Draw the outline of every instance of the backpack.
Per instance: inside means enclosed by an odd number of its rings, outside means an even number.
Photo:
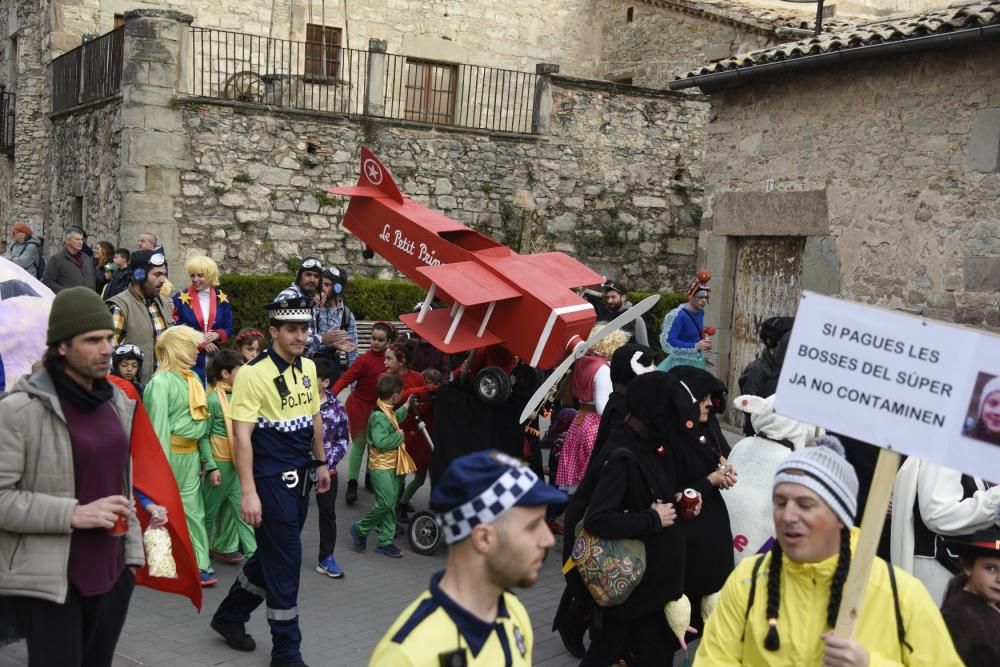
[[[43,251],[44,239],[33,236],[33,240],[37,241],[39,259],[36,266],[36,273],[35,277],[39,280],[41,280],[44,274],[46,266],[46,260]]]

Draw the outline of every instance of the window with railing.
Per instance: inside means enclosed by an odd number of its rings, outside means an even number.
[[[14,134],[15,124],[14,106],[15,98],[15,94],[7,92],[4,86],[0,84],[0,152],[8,154],[13,154],[15,138]]]
[[[53,113],[79,105],[103,99],[117,94],[120,90],[121,82],[124,39],[124,28],[121,27],[98,37],[54,59],[51,64],[53,89],[52,94]]]
[[[314,25],[307,32],[307,41],[295,41],[191,26],[186,56],[191,76],[187,90],[194,96],[273,107],[429,123],[502,132],[532,133],[532,118],[537,74],[476,65],[431,61],[373,50],[350,49],[343,44],[341,29]]]
[[[340,28],[326,27],[319,25],[307,24],[305,58],[305,75],[313,80],[320,81],[326,80],[335,81],[340,78],[341,50],[342,45],[341,40],[342,32]]]
[[[457,74],[457,66],[445,63],[408,59],[404,116],[406,120],[443,124],[450,124],[454,123]]]

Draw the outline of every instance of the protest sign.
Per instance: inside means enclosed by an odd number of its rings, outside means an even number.
[[[1000,392],[1000,353],[1000,338],[988,334],[883,309],[805,292],[798,308],[775,398],[775,410],[780,414],[820,426],[886,448],[985,478],[1000,481]]]

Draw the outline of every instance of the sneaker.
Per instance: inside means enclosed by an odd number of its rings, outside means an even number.
[[[272,659],[270,663],[270,667],[309,667],[302,660],[291,662],[283,661]]]
[[[354,550],[359,553],[364,553],[366,550],[366,546],[367,536],[362,536],[357,530],[357,524],[355,523],[350,526],[350,533],[352,540]]]
[[[255,640],[250,635],[246,633],[244,624],[240,623],[225,623],[217,621],[213,619],[210,624],[210,627],[223,637],[226,643],[229,647],[239,651],[248,652],[255,650],[256,646]]]
[[[202,587],[210,587],[216,585],[218,581],[217,577],[212,573],[208,571],[202,570],[200,573],[200,582]]]
[[[210,550],[210,557],[228,564],[236,565],[242,563],[245,558],[243,554],[238,551],[228,552],[226,553],[214,550]]]
[[[400,549],[391,543],[386,545],[377,547],[374,551],[377,554],[383,555],[392,558],[401,558],[403,555]]]
[[[341,578],[344,576],[344,572],[337,564],[332,554],[317,564],[316,570],[318,573],[325,574],[329,577],[334,578]]]
[[[357,480],[348,480],[347,489],[345,495],[345,501],[349,506],[353,506],[357,500],[358,496],[358,485]]]

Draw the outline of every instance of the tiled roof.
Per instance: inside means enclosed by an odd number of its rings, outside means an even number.
[[[839,29],[813,37],[731,57],[702,67],[689,73],[681,79],[752,67],[764,64],[891,42],[897,42],[915,38],[992,25],[1000,25],[1000,0],[975,0],[954,3],[942,8],[928,11],[919,15],[901,19],[896,19]]]
[[[810,29],[814,26],[815,10],[811,4],[808,11],[790,8],[781,10],[741,3],[736,0],[643,0],[646,4],[708,19],[761,33],[770,34],[778,28],[791,28]],[[823,23],[846,28],[850,23],[833,19]]]

